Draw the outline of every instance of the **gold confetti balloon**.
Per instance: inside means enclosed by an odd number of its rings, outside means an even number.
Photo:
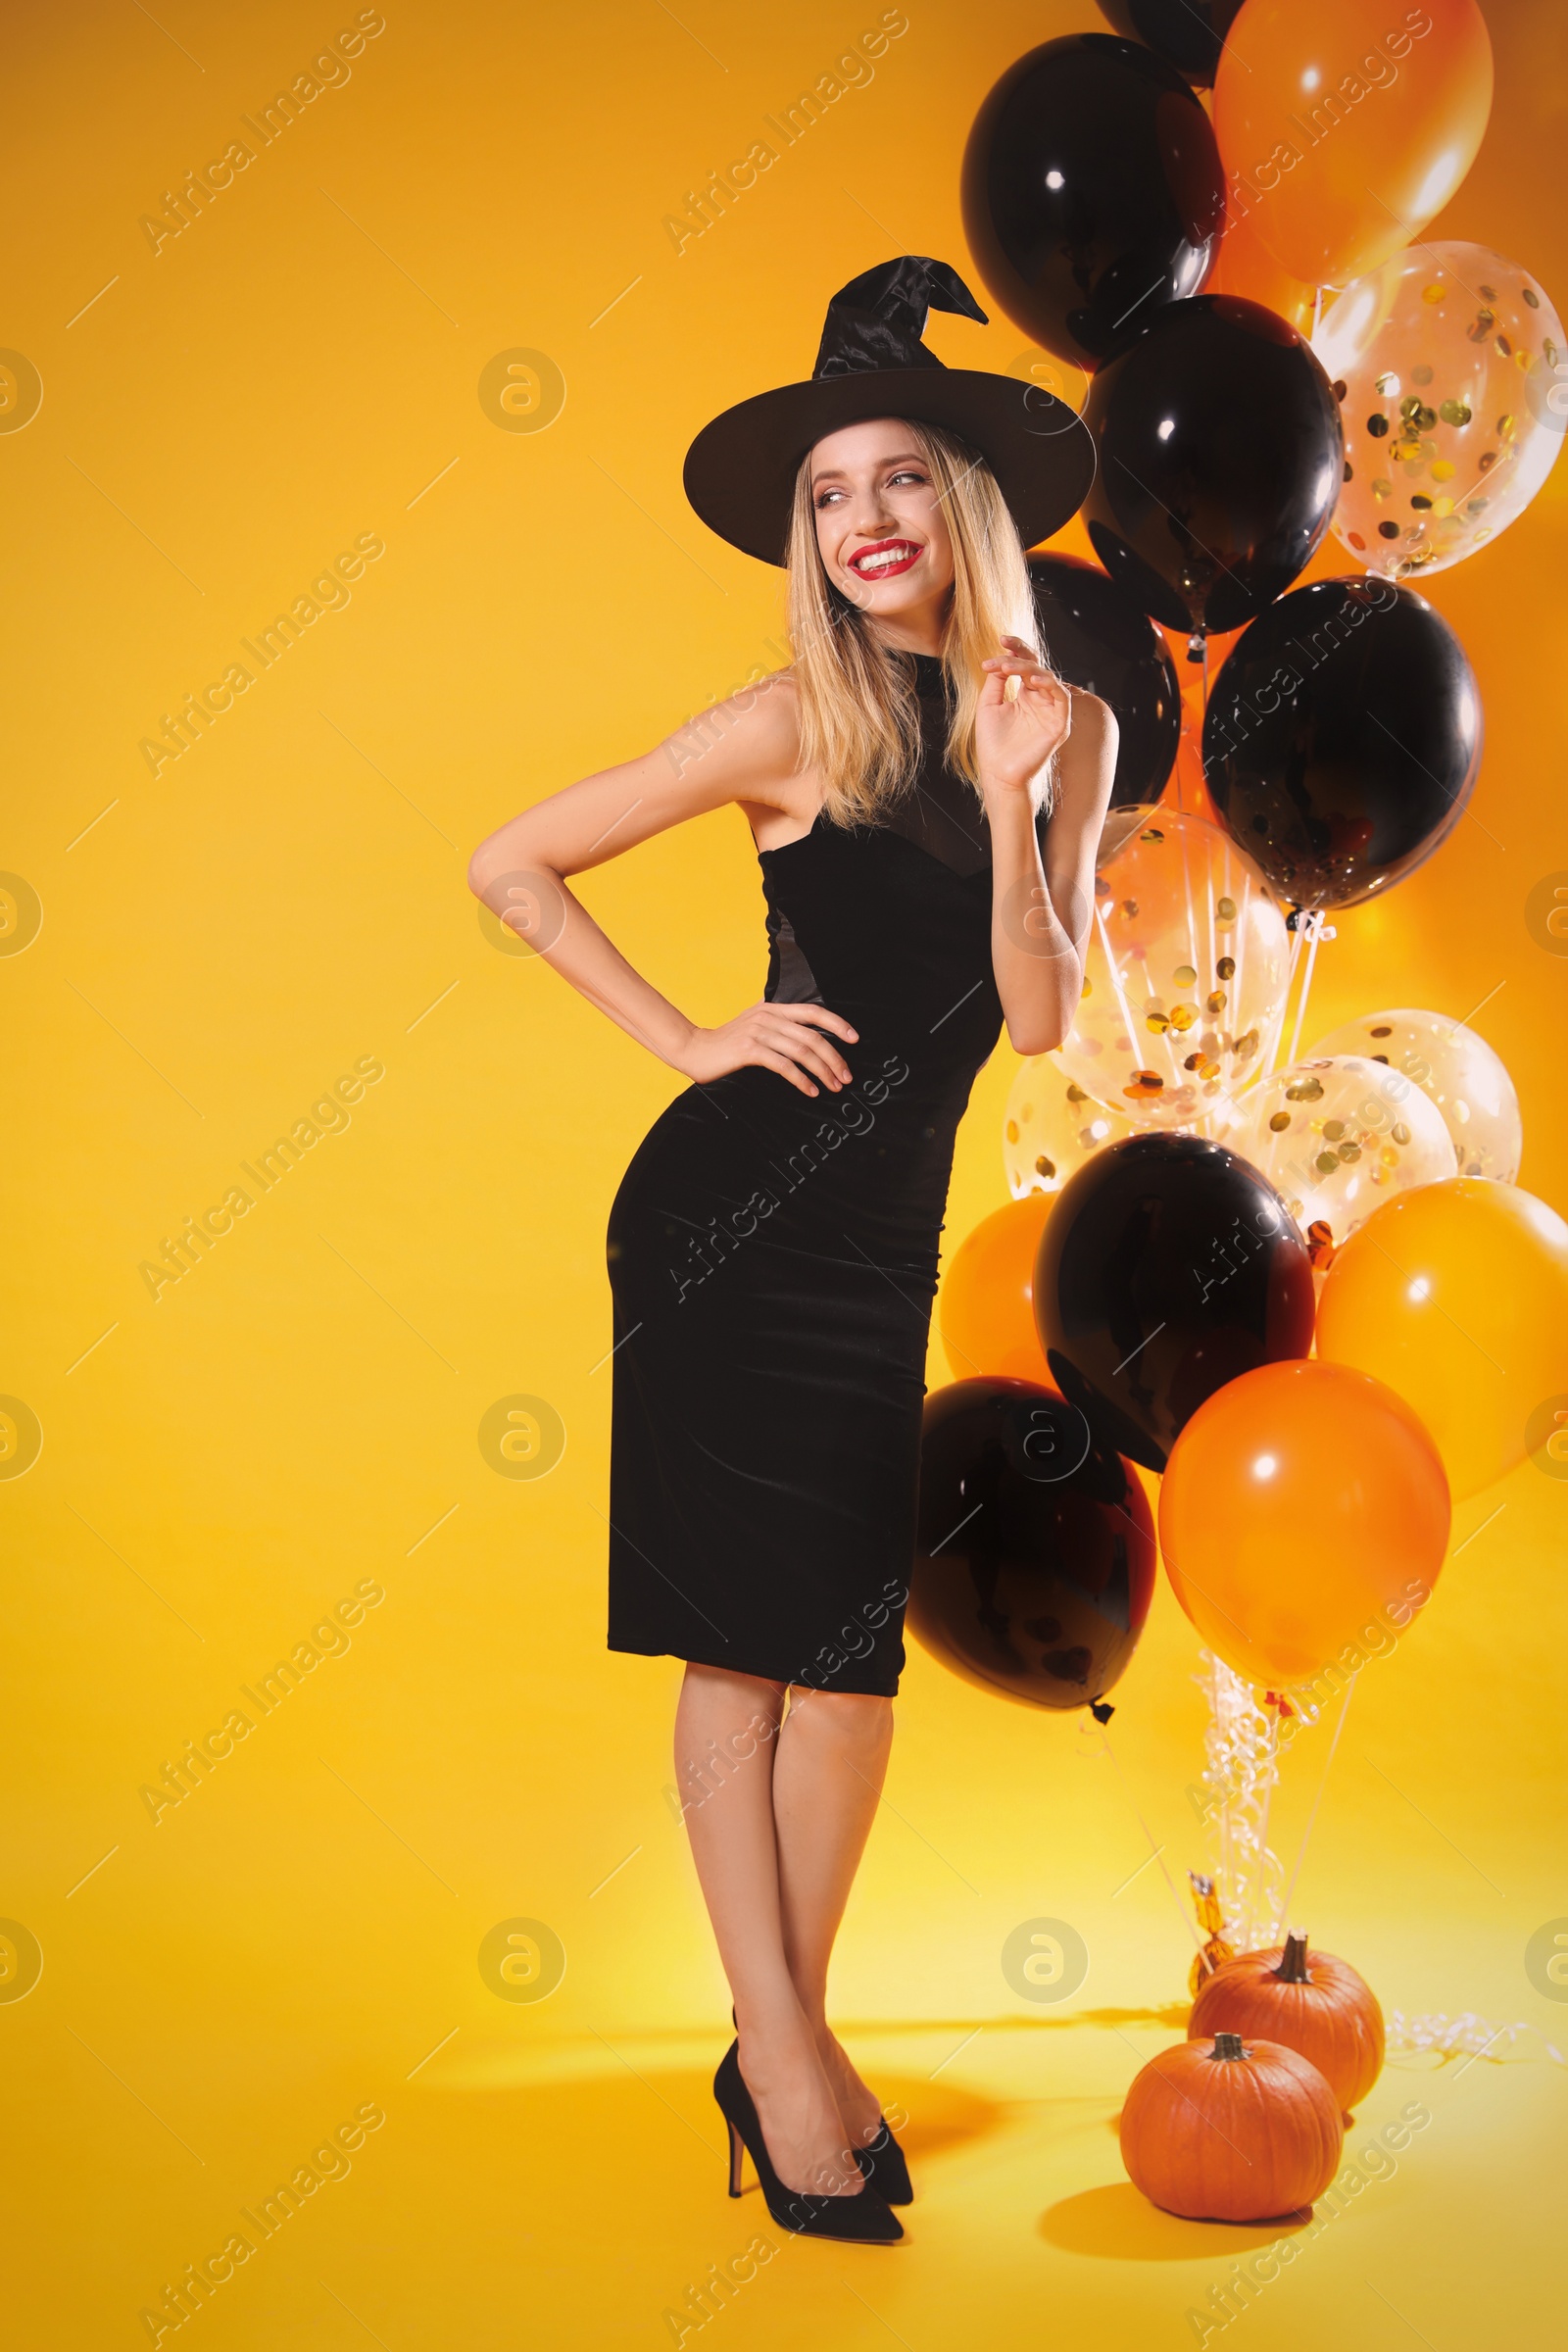
[[[1568,347],[1555,310],[1539,284],[1507,259],[1480,245],[1450,241],[1415,246],[1345,288],[1325,313],[1312,346],[1340,396],[1345,441],[1344,478],[1333,522],[1334,533],[1369,570],[1396,578],[1447,568],[1495,537],[1532,501],[1552,468],[1568,418]]]
[[[1317,1055],[1362,1055],[1409,1079],[1431,1099],[1443,1116],[1456,1152],[1459,1175],[1516,1183],[1522,1156],[1522,1126],[1517,1095],[1507,1069],[1493,1048],[1464,1024],[1423,1009],[1401,1008],[1367,1015],[1333,1030],[1312,1049]]]
[[[1138,1123],[1094,1100],[1059,1067],[1054,1054],[1040,1054],[1027,1059],[1018,1068],[1008,1099],[1004,1123],[1004,1160],[1009,1191],[1015,1200],[1037,1193],[1054,1194],[1096,1152],[1138,1131]]]
[[[1084,989],[1071,1030],[1054,1056],[1065,1078],[1140,1129],[1192,1130],[1225,1104],[1267,1062],[1283,1009],[1289,959],[1284,911],[1260,873],[1227,834],[1205,820],[1162,808],[1142,809],[1097,871],[1095,908],[1086,953]]]
[[[1412,1077],[1359,1054],[1316,1054],[1276,1073],[1232,1106],[1217,1131],[1219,1140],[1268,1177],[1306,1238],[1315,1267],[1322,1272],[1350,1233],[1395,1194],[1454,1176],[1455,1151],[1441,1110]]]

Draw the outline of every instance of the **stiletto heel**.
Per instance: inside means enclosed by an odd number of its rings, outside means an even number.
[[[890,2244],[903,2239],[903,2228],[876,2189],[868,2185],[853,2195],[823,2195],[789,2189],[779,2178],[769,2156],[754,2102],[738,2067],[738,2043],[732,2043],[714,2075],[713,2093],[730,2132],[730,2195],[739,2194],[739,2141],[752,2157],[771,2218],[779,2227],[796,2234],[856,2243]]]
[[[874,2183],[884,2202],[889,2206],[907,2205],[913,2203],[913,2189],[904,2152],[884,2117],[873,2139],[856,2153],[858,2166],[868,2184]],[[736,2012],[732,2006],[732,2025],[737,2024]],[[731,2134],[733,2162],[734,2128],[732,2124]],[[740,2175],[736,2170],[732,2177],[738,2180]],[[738,2189],[732,2188],[730,2194],[739,2194]]]

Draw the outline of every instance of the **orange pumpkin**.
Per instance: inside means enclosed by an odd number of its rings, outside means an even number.
[[[1284,1946],[1245,1953],[1222,1965],[1200,1989],[1189,2023],[1189,2036],[1206,2036],[1223,2030],[1246,2035],[1262,2034],[1308,2059],[1327,2080],[1348,2119],[1378,2078],[1384,2057],[1384,2023],[1377,1997],[1350,1964],[1323,1952],[1308,1954],[1306,1934],[1290,1932]]]
[[[1311,2062],[1279,2043],[1220,2032],[1210,2040],[1191,2039],[1160,2054],[1141,2071],[1128,2093],[1119,2124],[1122,2155],[1133,2183],[1158,2207],[1184,2218],[1245,2222],[1268,2220],[1310,2206],[1332,2181],[1344,2142],[1339,2101]]]

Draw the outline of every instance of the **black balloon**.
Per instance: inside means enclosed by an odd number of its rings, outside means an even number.
[[[1158,312],[1142,336],[1100,370],[1085,412],[1098,446],[1098,474],[1082,510],[1092,546],[1106,571],[1154,617],[1173,628],[1204,632],[1240,628],[1289,587],[1320,542],[1332,516],[1343,474],[1343,438],[1338,406],[1328,379],[1303,338],[1273,313],[1242,297],[1201,295]]]
[[[1204,768],[1209,790],[1224,824],[1282,896],[1309,908],[1350,906],[1386,890],[1426,858],[1456,823],[1473,788],[1482,747],[1482,708],[1474,675],[1454,632],[1420,595],[1381,577],[1320,579],[1283,599],[1245,630],[1213,681],[1203,728]]]
[[[1103,1148],[1063,1186],[1043,1232],[1032,1289],[1036,1318],[1050,1368],[1065,1398],[1081,1407],[1100,1444],[1162,1472],[1172,1444],[1200,1404],[1226,1383],[1267,1362],[1305,1356],[1311,1342],[1315,1300],[1308,1250],[1278,1194],[1254,1167],[1217,1144],[1194,1136],[1146,1133]]]
[[[1045,1388],[1015,1378],[963,1379],[928,1397],[924,1412],[917,1544],[906,1622],[923,1644],[970,1683],[1039,1706],[1069,1709],[1091,1703],[1115,1683],[1133,1653],[1150,1605],[1156,1558],[1152,1520],[1143,1490],[1116,1454],[1096,1446],[1083,1415]]]
[[[1146,44],[1193,82],[1212,85],[1228,30],[1243,0],[1100,0],[1102,13],[1117,31]]]
[[[1082,33],[1048,42],[1017,61],[990,91],[971,129],[961,174],[964,229],[986,284],[1008,318],[1056,355],[1090,369],[1170,304],[1198,291],[1210,266],[1224,220],[1224,176],[1209,120],[1186,80],[1145,47],[1104,34]]]
[[[1047,554],[1030,558],[1029,568],[1044,643],[1052,667],[1071,686],[1096,694],[1107,704],[1118,721],[1119,740],[1109,808],[1156,803],[1174,764],[1181,729],[1181,699],[1177,672],[1165,641],[1140,606],[1102,572],[1078,559]]]

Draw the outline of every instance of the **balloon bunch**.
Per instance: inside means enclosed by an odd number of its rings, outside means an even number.
[[[1102,571],[1052,554],[1032,562],[1044,640],[1066,682],[1103,695],[1123,723],[1106,854],[1126,841],[1125,811],[1159,800],[1183,730],[1182,697],[1152,621],[1185,634],[1205,674],[1200,761],[1212,811],[1277,897],[1301,911],[1355,905],[1385,891],[1431,855],[1461,817],[1479,767],[1482,726],[1475,677],[1449,626],[1405,582],[1451,565],[1496,538],[1543,486],[1568,420],[1568,343],[1547,293],[1514,262],[1481,245],[1413,243],[1469,171],[1491,111],[1492,52],[1477,0],[1434,0],[1374,36],[1358,0],[1330,0],[1308,12],[1281,0],[1104,0],[1114,30],[1050,40],[1018,60],[987,95],[966,143],[961,187],[965,231],[999,306],[1049,353],[1085,370],[1099,466],[1082,516]],[[1366,575],[1296,582],[1331,528]],[[1207,691],[1207,640],[1241,631]],[[1118,1111],[1117,1089],[1086,1083],[1093,1099]]]
[[[1447,1547],[1450,1506],[1551,1444],[1567,1379],[1568,1224],[1514,1183],[1521,1146],[1517,1102],[1499,1058],[1464,1025],[1405,1007],[1350,1023],[1218,1114],[1224,1135],[1159,1128],[1147,1101],[1106,1116],[1069,1075],[1065,1052],[1022,1064],[1007,1110],[1004,1150],[1015,1198],[958,1250],[944,1281],[939,1313],[949,1352],[974,1382],[1003,1375],[1077,1417],[1083,1446],[1160,1474],[1159,1542],[1173,1590],[1209,1649],[1249,1684],[1311,1707],[1320,1678],[1393,1642],[1429,1599]]]
[[[1489,546],[1543,485],[1568,413],[1568,347],[1545,291],[1513,262],[1482,246],[1415,242],[1474,161],[1491,105],[1492,54],[1476,0],[1428,0],[1374,34],[1359,0],[1102,0],[1112,31],[1053,39],[1016,61],[985,98],[964,152],[961,196],[969,243],[999,307],[1054,358],[1085,370],[1099,466],[1082,517],[1100,567],[1048,552],[1030,559],[1043,638],[1063,678],[1107,700],[1122,727],[1077,1010],[1060,1048],[1020,1067],[1004,1119],[1009,1206],[985,1222],[949,1267],[939,1311],[958,1384],[930,1400],[911,1623],[952,1665],[990,1688],[1053,1707],[1100,1701],[1131,1654],[1145,1600],[1141,1469],[1161,1478],[1157,1532],[1170,1582],[1212,1656],[1273,1740],[1285,1702],[1310,1720],[1321,1676],[1414,1623],[1445,1561],[1451,1504],[1552,1440],[1568,1292],[1568,1225],[1519,1190],[1519,1106],[1502,1061],[1463,1023],[1411,1007],[1365,1014],[1299,1052],[1314,959],[1335,912],[1386,895],[1452,832],[1476,783],[1484,728],[1475,677],[1454,632],[1408,582]],[[1274,1747],[1250,1763],[1246,1908],[1272,1917],[1274,1872],[1264,1833]],[[1161,804],[1200,733],[1204,813]],[[1331,528],[1359,570],[1296,585]],[[1161,630],[1185,633],[1203,692],[1185,694]],[[1209,639],[1237,632],[1209,681]]]
[[[1489,547],[1543,487],[1568,416],[1568,350],[1556,310],[1531,273],[1487,246],[1418,241],[1475,159],[1492,101],[1492,51],[1476,0],[1434,0],[1373,21],[1357,0],[1101,0],[1114,33],[1066,35],[1018,59],[982,104],[963,158],[962,204],[970,246],[999,307],[1053,356],[1085,371],[1098,468],[1082,516],[1099,566],[1037,552],[1030,564],[1043,642],[1063,680],[1104,698],[1121,722],[1117,764],[1097,867],[1081,1000],[1060,1047],[1020,1066],[1005,1111],[1004,1156],[1011,1199],[956,1253],[940,1294],[941,1332],[960,1380],[928,1401],[910,1627],[971,1683],[1053,1709],[1090,1703],[1102,1728],[1149,1605],[1154,1525],[1136,1467],[1159,1479],[1157,1544],[1175,1595],[1201,1637],[1211,1717],[1203,1781],[1213,1862],[1200,1878],[1191,2034],[1133,2082],[1119,2127],[1128,2173],[1155,2203],[1188,2216],[1257,2220],[1311,2201],[1337,2169],[1343,2122],[1382,2063],[1382,2014],[1356,1972],[1284,1932],[1293,1890],[1267,1841],[1283,1745],[1343,1690],[1331,1761],[1358,1667],[1413,1626],[1446,1563],[1452,1503],[1555,1443],[1568,1423],[1568,1224],[1516,1187],[1522,1143],[1517,1097],[1499,1056],[1464,1023],[1410,1006],[1363,1014],[1299,1052],[1315,959],[1336,912],[1386,896],[1454,831],[1475,787],[1484,732],[1478,685],[1457,636],[1409,582]],[[1298,584],[1330,529],[1357,569]],[[1181,632],[1202,687],[1183,688],[1161,631]]]

